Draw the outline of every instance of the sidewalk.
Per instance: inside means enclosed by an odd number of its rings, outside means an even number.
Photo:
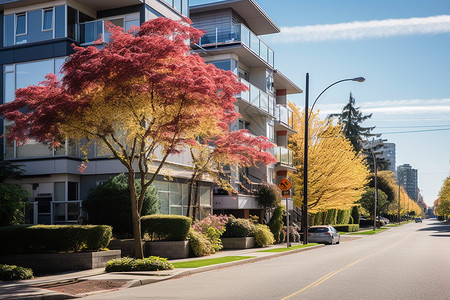
[[[180,277],[203,272],[254,262],[314,249],[325,246],[320,245],[297,249],[284,252],[258,252],[262,250],[281,248],[286,248],[286,244],[281,244],[263,248],[258,248],[235,250],[222,250],[211,256],[171,260],[169,262],[181,262],[223,257],[226,256],[253,256],[253,258],[225,263],[195,268],[182,268],[166,271],[115,272],[106,273],[103,268],[89,270],[68,272],[44,277],[38,277],[28,280],[0,283],[0,299],[52,299],[50,300],[63,299],[78,298],[107,291],[107,290],[77,294],[74,295],[62,292],[57,292],[41,287],[44,285],[75,282],[98,281],[109,281],[124,284],[121,288],[128,288]],[[292,246],[299,245],[299,243],[292,243]]]

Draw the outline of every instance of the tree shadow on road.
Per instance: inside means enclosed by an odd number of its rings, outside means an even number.
[[[432,231],[438,233],[450,233],[450,224],[446,223],[438,222],[433,222],[424,227],[416,230],[419,231]],[[431,236],[440,236],[438,237],[447,236],[447,237],[450,235],[444,234],[436,234]]]

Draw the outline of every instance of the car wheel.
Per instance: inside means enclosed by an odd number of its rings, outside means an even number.
[[[337,242],[337,244],[340,244],[340,237]]]

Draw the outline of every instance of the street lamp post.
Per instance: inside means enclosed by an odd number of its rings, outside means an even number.
[[[304,199],[303,198],[302,220],[303,244],[308,244],[308,196],[308,150],[309,128],[309,123],[308,125],[310,114],[311,114],[315,104],[325,91],[326,91],[331,87],[339,83],[346,81],[354,81],[361,82],[365,81],[365,77],[360,77],[345,79],[340,80],[333,83],[327,87],[318,95],[313,104],[309,112],[309,73],[306,73],[305,94],[305,121],[304,144],[304,160],[303,177],[304,181],[303,183],[304,187],[303,191]]]

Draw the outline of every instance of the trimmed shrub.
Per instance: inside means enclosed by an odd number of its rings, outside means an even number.
[[[336,230],[344,232],[355,232],[359,231],[359,224],[346,224],[344,225],[332,225]]]
[[[329,209],[327,212],[326,217],[325,224],[336,224],[337,213],[337,209]]]
[[[360,220],[360,207],[356,205],[352,207],[351,215],[353,219],[353,224],[359,224]]]
[[[31,268],[26,268],[14,265],[10,265],[0,264],[0,281],[21,280],[28,279],[32,279],[33,277],[33,272]]]
[[[226,225],[226,230],[222,236],[222,237],[226,238],[231,237],[247,237],[254,236],[255,226],[250,220],[246,219],[239,219],[232,216],[230,216]]]
[[[97,251],[108,246],[112,235],[112,227],[105,225],[19,225],[0,228],[0,240],[9,242],[4,243],[0,249],[0,254],[38,253],[57,252]]]
[[[192,222],[190,218],[184,216],[176,215],[149,215],[141,218],[142,230],[143,234],[147,233],[151,240],[178,241],[182,241],[187,240],[188,235]]]
[[[91,224],[101,224],[113,226],[113,233],[116,238],[128,238],[133,236],[131,206],[127,175],[122,173],[110,179],[104,184],[98,186],[90,190],[87,199],[83,201],[83,209],[87,211],[89,216],[88,221]],[[160,205],[157,196],[157,191],[152,185],[146,190],[141,215],[143,216],[158,213]],[[136,189],[138,193],[141,189],[139,179],[136,184]]]
[[[336,224],[350,224],[349,219],[351,215],[351,209],[346,209],[344,210],[338,210],[336,221],[335,225]]]
[[[210,241],[202,234],[201,233],[194,230],[191,230],[188,235],[190,250],[191,250],[193,255],[196,256],[205,256],[209,255],[213,253],[213,248]]]
[[[118,272],[141,271],[150,271],[171,270],[174,268],[172,264],[169,263],[167,259],[154,256],[150,256],[150,257],[142,259],[128,258],[130,257],[119,258],[111,260],[106,263],[105,270],[107,272]]]
[[[276,185],[268,183],[264,183],[260,188],[256,194],[257,198],[256,199],[259,205],[260,205],[266,209],[266,208],[270,208],[275,207],[281,204],[281,199],[282,199],[280,190]]]
[[[269,222],[268,225],[276,241],[276,243],[280,243],[281,241],[280,233],[283,227],[283,211],[284,207],[280,205],[281,206],[277,206],[272,215],[272,217]]]
[[[267,225],[259,224],[255,224],[255,230],[254,234],[255,238],[255,242],[258,246],[263,247],[270,245],[273,245],[275,241],[273,233],[272,233]]]

